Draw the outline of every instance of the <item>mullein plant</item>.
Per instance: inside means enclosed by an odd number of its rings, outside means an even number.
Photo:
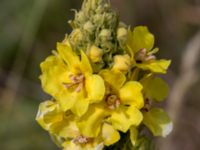
[[[156,54],[159,49],[154,47],[154,35],[144,26],[138,26],[132,29],[119,20],[118,16],[111,8],[110,3],[106,0],[84,0],[82,7],[80,11],[75,11],[75,20],[68,21],[73,29],[71,33],[65,37],[63,41],[57,43],[57,49],[53,51],[51,56],[41,63],[41,69],[42,73],[40,78],[44,91],[52,97],[50,100],[45,101],[40,104],[36,120],[51,136],[54,142],[63,150],[108,150],[112,149],[119,150],[144,150],[155,149],[152,141],[153,137],[159,136],[166,137],[172,130],[173,125],[170,119],[163,109],[158,107],[158,103],[162,102],[166,97],[168,93],[168,85],[157,75],[166,73],[171,61],[163,59],[157,59]]]

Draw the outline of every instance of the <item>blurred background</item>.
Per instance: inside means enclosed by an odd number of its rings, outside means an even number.
[[[0,0],[0,150],[57,150],[56,146],[52,143],[47,133],[36,123],[35,118],[39,103],[49,98],[42,91],[38,77],[40,74],[39,65],[51,52],[55,47],[57,41],[61,41],[64,37],[65,33],[70,33],[71,29],[67,22],[70,19],[72,19],[74,14],[71,9],[79,9],[81,5],[82,0],[14,0],[10,1],[6,0]],[[174,124],[174,129],[172,134],[165,139],[160,138],[156,139],[159,150],[199,150],[200,144],[200,47],[200,0],[111,0],[114,9],[120,14],[121,20],[132,26],[141,25],[147,25],[152,33],[154,33],[156,38],[156,44],[160,49],[159,58],[165,58],[172,59],[172,64],[167,75],[163,76],[169,84],[171,92],[164,106],[173,120]]]

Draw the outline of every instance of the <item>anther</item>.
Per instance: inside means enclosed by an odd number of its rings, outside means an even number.
[[[115,95],[111,95],[107,97],[106,101],[108,108],[113,110],[114,109],[115,109],[119,107],[121,103],[120,104],[120,99]]]

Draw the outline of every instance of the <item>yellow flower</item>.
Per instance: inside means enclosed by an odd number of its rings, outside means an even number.
[[[153,134],[155,136],[161,136],[165,137],[172,131],[173,125],[170,119],[163,109],[157,108],[151,108],[152,101],[159,102],[163,101],[166,97],[168,93],[168,85],[160,78],[156,77],[151,74],[147,75],[140,81],[142,84],[144,88],[143,90],[145,97],[145,105],[143,108],[143,117],[144,115],[143,121],[144,125],[146,125],[150,130]],[[158,90],[159,88],[159,92]]]
[[[87,110],[89,104],[94,103],[98,103],[104,98],[105,88],[103,79],[98,75],[93,74],[92,68],[87,57],[83,51],[81,51],[81,57],[75,54],[70,46],[66,44],[58,43],[57,46],[58,53],[53,56],[48,57],[41,65],[42,74],[40,77],[42,84],[44,90],[55,98],[59,103],[64,112],[71,109],[71,111],[79,116],[83,115]]]
[[[104,108],[104,103],[101,103],[97,104],[92,104],[89,108],[86,114],[83,115],[77,122],[78,127],[80,131],[80,133],[88,137],[98,137],[99,133],[103,139],[104,143],[104,145],[109,146],[115,143],[120,139],[120,135],[119,133],[113,126],[106,122],[106,120],[105,120],[109,115],[108,111]]]
[[[102,150],[104,147],[104,145],[109,146],[113,144],[119,140],[120,139],[120,135],[119,132],[114,129],[110,124],[104,123],[102,126],[101,131],[97,137],[90,137],[84,136],[80,134],[74,137],[75,138],[70,138],[66,139],[66,140],[63,144],[64,150]]]
[[[70,150],[74,150],[78,149],[83,150],[89,150],[87,149],[95,150],[99,148],[99,150],[101,150],[104,146],[104,145],[108,146],[116,142],[120,139],[120,135],[111,125],[106,123],[102,123],[102,125],[97,136],[95,137],[85,135],[81,133],[77,125],[77,120],[80,118],[76,118],[70,111],[66,112],[64,112],[60,109],[60,105],[58,103],[51,101],[46,101],[42,103],[41,103],[39,107],[38,114],[37,113],[36,119],[41,126],[51,134],[54,139],[63,139],[58,141],[56,140],[57,144],[62,145],[63,145],[64,149]],[[95,116],[96,118],[93,117],[94,121],[98,121],[98,117],[100,116]],[[86,127],[89,128],[90,126],[95,124],[91,124]],[[91,113],[91,118],[87,118],[91,120],[92,120],[92,115]],[[95,125],[91,127],[95,128]]]
[[[168,115],[163,109],[159,108],[152,108],[148,111],[144,111],[143,114],[143,119],[142,123],[151,131],[154,136],[160,136],[165,137],[170,134],[173,129],[173,124]],[[130,139],[133,146],[137,145],[138,141],[138,135],[139,131],[137,127],[133,126],[130,129]]]
[[[51,134],[53,134],[61,137],[63,138],[76,136],[78,129],[74,127],[75,125],[74,120],[75,122],[75,118],[71,112],[63,112],[61,109],[59,104],[55,102],[51,101],[46,101],[40,104],[38,112],[36,118],[37,121],[40,125],[42,127],[46,130]]]
[[[155,38],[154,40],[154,35],[150,33],[147,27],[143,26],[139,26],[134,28],[133,33],[130,29],[128,38],[127,43],[128,50],[131,56],[133,61],[135,61],[136,66],[144,70],[149,70],[154,73],[159,73],[164,74],[168,68],[171,62],[170,60],[166,60],[162,59],[161,60],[157,60],[154,54],[158,52],[158,48],[153,49]]]
[[[143,118],[142,114],[139,110],[144,106],[143,96],[141,90],[142,92],[142,85],[138,82],[134,81],[130,81],[126,82],[126,78],[124,74],[118,71],[116,71],[104,70],[100,72],[100,74],[104,79],[107,85],[107,92],[105,98],[105,106],[109,114],[107,121],[111,123],[116,129],[121,131],[123,132],[127,132],[130,127],[133,126],[138,126],[141,122]]]

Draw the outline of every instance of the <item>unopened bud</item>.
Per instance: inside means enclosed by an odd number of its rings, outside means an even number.
[[[101,61],[102,59],[103,54],[103,50],[94,45],[90,48],[89,55],[89,56],[92,62],[96,63]]]
[[[93,34],[94,29],[94,25],[89,21],[85,23],[83,29],[84,27],[84,31],[85,30],[91,34],[92,32]]]
[[[74,29],[71,35],[70,34],[70,39],[73,44],[75,44],[82,40],[83,38],[83,36],[80,29]]]
[[[100,38],[104,41],[112,39],[111,38],[111,31],[107,29],[103,29],[102,31],[101,29],[100,35],[99,33]]]
[[[131,59],[129,55],[118,55],[114,56],[114,64],[113,68],[114,70],[118,70],[124,72],[126,72],[130,69],[131,65]]]
[[[77,15],[75,16],[77,20],[81,23],[85,22],[86,18],[86,17],[83,11],[81,11],[75,14]]]
[[[128,36],[128,32],[126,28],[120,27],[122,28],[118,28],[117,33],[117,37],[118,41],[125,43],[125,41],[126,41]]]

